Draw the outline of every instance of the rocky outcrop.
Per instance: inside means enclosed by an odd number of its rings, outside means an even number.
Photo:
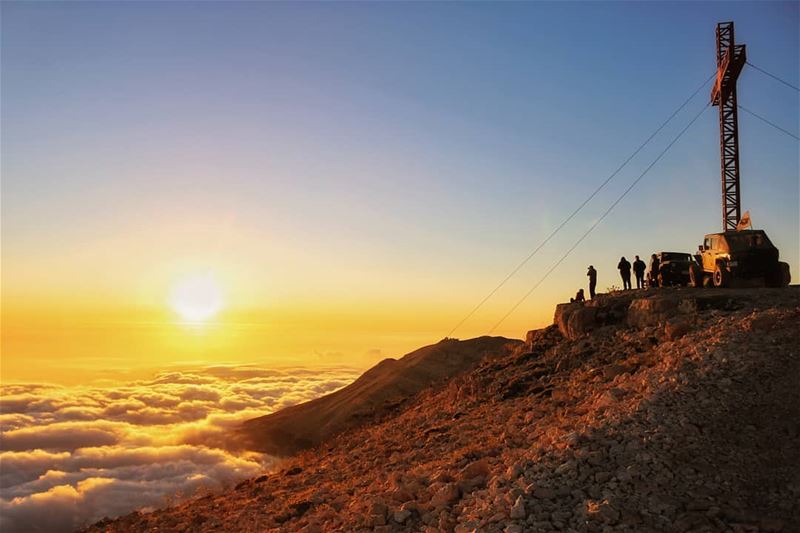
[[[554,320],[562,334],[569,339],[575,339],[599,327],[601,323],[598,319],[598,306],[588,306],[581,303],[572,303],[570,304],[559,304],[556,309]]]
[[[630,293],[616,293],[609,295],[598,295],[595,299],[585,302],[558,304],[555,309],[554,322],[564,336],[570,339],[574,339],[586,334],[598,328],[618,324],[625,319],[630,304],[634,299]]]
[[[554,323],[565,337],[574,340],[602,327],[625,325],[640,329],[650,327],[668,328],[671,336],[675,336],[685,331],[690,327],[698,313],[710,310],[734,310],[743,306],[754,305],[766,294],[763,289],[720,290],[716,289],[673,288],[668,290],[652,289],[645,291],[619,291],[614,293],[599,295],[593,300],[583,303],[570,303],[560,304],[555,308]],[[791,291],[776,295],[784,300],[792,298]]]

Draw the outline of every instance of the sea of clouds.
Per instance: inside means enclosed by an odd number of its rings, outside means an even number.
[[[112,387],[66,387],[38,384],[13,384],[0,387],[0,530],[4,533],[69,532],[107,516],[114,517],[136,510],[160,507],[186,497],[224,488],[244,478],[255,476],[274,466],[275,458],[239,449],[231,430],[245,419],[265,414],[329,393],[353,381],[360,372],[347,367],[318,369],[300,368],[268,369],[249,367],[209,367],[191,371],[163,372],[151,380],[130,382]]]

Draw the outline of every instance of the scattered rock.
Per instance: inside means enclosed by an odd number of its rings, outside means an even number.
[[[407,509],[404,509],[393,512],[393,520],[398,523],[401,524],[405,523],[408,518],[412,515],[411,511]]]
[[[603,368],[602,371],[603,378],[607,381],[613,381],[616,377],[625,373],[629,371],[629,368],[626,366],[618,364],[611,364]]]
[[[480,476],[488,478],[491,473],[489,462],[486,458],[481,459],[471,463],[462,469],[461,474],[461,480],[470,480]]]
[[[375,515],[386,516],[388,511],[388,507],[381,501],[374,501],[371,506],[369,511],[370,515],[377,516]]]
[[[526,516],[525,504],[522,496],[519,496],[511,508],[509,515],[511,519],[524,519]]]
[[[533,497],[540,499],[553,499],[557,496],[555,490],[549,488],[543,487],[536,487],[533,492]]]
[[[669,340],[673,341],[679,339],[689,332],[691,328],[691,324],[689,320],[683,319],[675,319],[667,322],[665,326],[665,337]]]
[[[438,490],[431,499],[431,505],[437,508],[445,507],[457,501],[461,497],[459,486],[455,483],[447,483]]]

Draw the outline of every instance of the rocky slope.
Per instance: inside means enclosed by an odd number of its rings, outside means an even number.
[[[399,409],[404,402],[422,390],[472,368],[487,356],[501,357],[508,354],[521,341],[486,336],[465,341],[446,339],[436,344],[421,348],[398,359],[386,359],[366,372],[351,384],[331,394],[246,422],[240,433],[252,449],[280,456],[291,455],[301,450],[315,446],[337,434],[375,420]]]
[[[794,287],[787,289],[637,291],[606,296],[587,306],[571,305],[558,308],[556,325],[528,334],[528,344],[508,355],[489,359],[440,388],[423,390],[402,411],[375,424],[347,432],[286,462],[280,470],[240,483],[235,489],[151,513],[136,513],[86,529],[93,532],[241,531],[454,531],[458,532],[587,531],[650,531],[800,532],[800,291]]]

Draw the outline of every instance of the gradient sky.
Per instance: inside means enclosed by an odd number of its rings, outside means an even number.
[[[747,43],[749,61],[798,85],[800,8],[798,3],[380,3],[2,2],[2,290],[4,379],[84,380],[87,369],[106,377],[144,366],[244,361],[366,365],[440,339],[653,131],[715,68],[714,31],[717,21],[735,20],[737,41]],[[694,251],[703,234],[721,228],[717,108],[710,108],[641,183],[539,289],[495,333],[516,337],[550,322],[554,305],[585,285],[587,264],[598,267],[600,290],[619,283],[615,267],[618,257],[664,250]],[[798,142],[744,113],[740,118],[743,209],[749,209],[755,226],[766,230],[800,280]],[[709,85],[595,200],[454,336],[465,338],[485,333],[642,171],[708,100]],[[214,325],[196,329],[179,325],[166,303],[171,284],[196,273],[211,273],[225,289],[227,306]],[[739,102],[796,134],[800,128],[797,92],[746,66],[739,81]]]

